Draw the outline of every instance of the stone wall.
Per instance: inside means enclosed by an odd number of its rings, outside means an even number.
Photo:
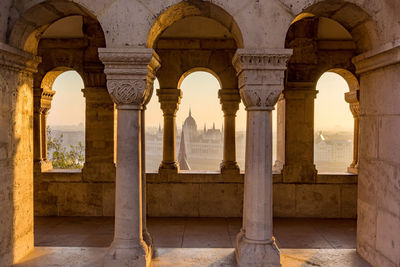
[[[243,174],[233,175],[226,175],[218,173],[203,173],[157,174],[147,174],[147,210],[150,217],[241,217],[243,208]],[[349,174],[318,175],[316,184],[306,184],[283,183],[281,175],[274,174],[274,216],[279,217],[347,218],[355,218],[357,210],[357,176]],[[112,216],[114,212],[115,183],[111,182],[93,183],[83,181],[80,171],[58,173],[54,171],[42,174],[35,182],[35,215],[40,216]]]
[[[355,58],[355,62],[358,71],[361,75],[361,91],[360,144],[360,166],[359,170],[357,244],[357,251],[374,266],[399,266],[400,262],[400,191],[400,141],[399,137],[400,121],[400,39],[378,49]]]
[[[32,77],[31,73],[25,69],[26,54],[0,43],[0,209],[1,213],[0,222],[0,266],[9,266],[33,248],[33,131],[33,110]]]

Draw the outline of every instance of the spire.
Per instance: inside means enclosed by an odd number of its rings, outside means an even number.
[[[161,132],[162,132],[161,125],[159,123],[159,127],[158,131]]]
[[[213,130],[215,130],[215,121],[213,124]]]
[[[189,117],[191,117],[191,107],[189,107]]]
[[[207,129],[206,128],[206,124],[204,122],[204,132],[205,134]]]
[[[189,170],[191,169],[187,160],[186,149],[184,133],[184,131],[182,131],[180,145],[179,153],[178,157],[179,167],[180,165],[180,170]]]

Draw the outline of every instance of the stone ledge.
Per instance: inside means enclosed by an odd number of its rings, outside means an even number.
[[[400,63],[400,39],[391,42],[386,44],[376,49],[367,52],[357,56],[352,59],[353,64],[355,65],[357,70],[356,73],[360,74],[371,71],[391,65]]]

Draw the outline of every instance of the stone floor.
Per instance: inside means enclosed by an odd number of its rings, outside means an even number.
[[[234,218],[150,218],[148,222],[149,230],[153,237],[156,248],[151,267],[201,267],[205,266],[220,267],[227,267],[236,266],[234,254],[234,238],[236,233],[240,228],[241,220]],[[78,267],[95,267],[102,266],[102,260],[112,239],[113,233],[113,218],[75,217],[36,217],[35,222],[35,250],[14,266],[21,267],[45,267],[49,266]],[[358,256],[355,250],[356,220],[297,219],[274,219],[274,232],[281,250],[281,262],[283,267],[313,267],[317,266],[362,267],[370,266]]]
[[[149,218],[148,227],[154,241],[155,246],[161,248],[234,248],[236,233],[240,230],[241,220],[237,218]],[[303,219],[274,219],[274,234],[277,240],[277,244],[281,248],[312,249],[354,249],[356,245],[356,220]],[[69,247],[105,247],[109,246],[113,238],[114,219],[105,217],[35,217],[35,246]]]

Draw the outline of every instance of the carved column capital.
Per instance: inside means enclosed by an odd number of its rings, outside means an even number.
[[[159,99],[161,109],[166,116],[175,116],[178,110],[181,98],[182,98],[182,91],[179,89],[158,89],[156,93]]]
[[[236,70],[239,81],[240,94],[247,109],[248,110],[272,110],[283,88],[284,71],[286,68],[288,60],[292,53],[292,49],[238,49],[234,57],[232,62]]]
[[[240,100],[241,102],[240,94],[238,89],[220,89],[218,92],[218,96],[220,100],[220,102],[222,106],[222,112],[223,110],[225,116],[233,115],[234,116],[239,108]]]
[[[54,96],[56,92],[50,89],[46,89],[38,87],[33,89],[35,102],[34,107],[34,111],[37,113],[46,114],[51,107],[51,103]]]
[[[118,108],[139,109],[146,103],[152,92],[153,88],[153,84],[155,77],[155,73],[160,66],[160,61],[158,56],[152,49],[133,47],[128,47],[124,48],[99,48],[99,54],[100,58],[106,67],[104,71],[107,77],[107,87],[112,99],[116,103]]]
[[[360,114],[359,94],[359,90],[354,90],[356,91],[352,91],[345,93],[345,101],[350,104],[350,109],[352,113],[354,118],[359,118]]]

